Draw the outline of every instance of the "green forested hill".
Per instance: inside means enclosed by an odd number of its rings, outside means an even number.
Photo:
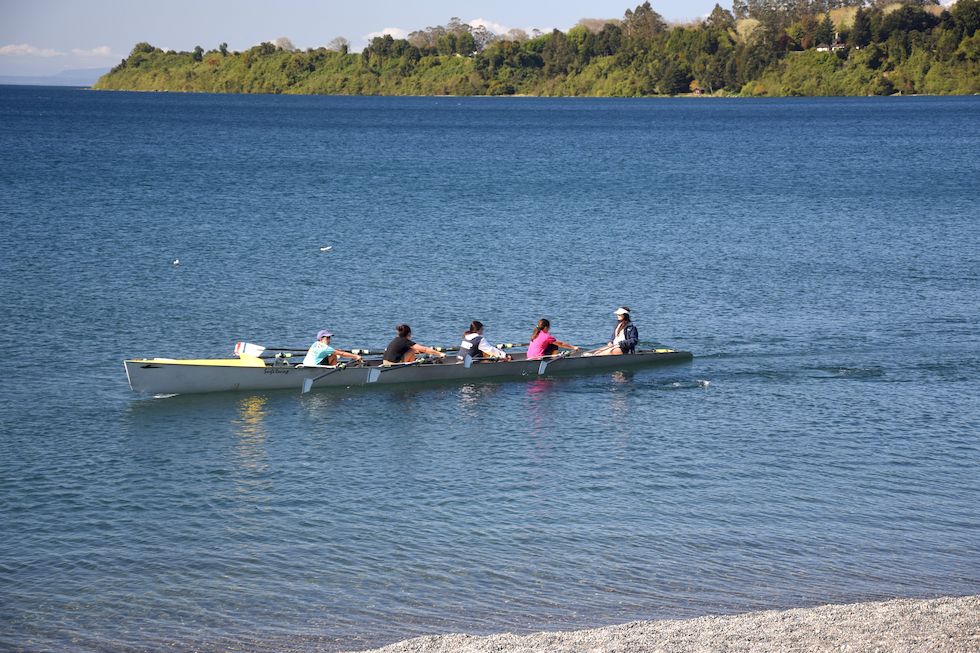
[[[501,37],[452,19],[447,25],[413,32],[407,39],[375,38],[361,54],[348,53],[346,46],[298,51],[288,45],[264,43],[243,52],[229,52],[224,45],[213,51],[166,52],[144,42],[136,45],[129,56],[96,83],[96,89],[214,92],[379,95],[448,95],[639,96],[691,93],[758,95],[876,95],[899,93],[980,94],[980,0],[960,0],[948,10],[928,0],[869,4],[860,0],[736,0],[730,12],[717,5],[707,20],[691,25],[669,26],[648,2],[626,12],[621,20],[585,20],[567,32],[527,35],[515,30]]]

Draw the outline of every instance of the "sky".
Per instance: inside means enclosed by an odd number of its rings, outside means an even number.
[[[446,23],[454,16],[466,23],[484,25],[493,32],[503,33],[512,28],[566,31],[582,18],[618,18],[643,0],[504,0],[457,2],[433,0],[422,3],[391,0],[344,1],[320,0],[165,0],[156,3],[139,0],[0,0],[0,76],[32,76],[55,75],[65,70],[109,68],[127,56],[135,43],[144,41],[161,48],[188,51],[199,45],[212,50],[225,41],[231,50],[244,50],[261,42],[287,36],[300,49],[323,46],[338,36],[350,40],[352,51],[360,51],[372,37],[386,32],[400,38],[415,30]],[[650,0],[654,9],[670,22],[685,22],[706,16],[718,0]],[[730,0],[719,2],[729,10]]]

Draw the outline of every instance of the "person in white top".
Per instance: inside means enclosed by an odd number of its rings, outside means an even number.
[[[505,360],[511,360],[511,357],[503,351],[489,343],[483,336],[484,330],[484,325],[480,322],[474,320],[467,331],[465,332],[457,355],[457,359],[462,361],[468,356],[474,359],[479,359],[488,357]]]
[[[618,321],[611,338],[607,345],[594,350],[586,354],[593,356],[630,354],[634,352],[638,342],[638,330],[631,320],[629,307],[622,306],[615,311]]]
[[[328,365],[332,366],[337,364],[338,356],[354,359],[359,362],[362,360],[361,356],[342,350],[332,347],[330,343],[333,334],[329,331],[325,330],[320,330],[317,335],[317,339],[310,347],[303,362],[303,367],[320,366]]]

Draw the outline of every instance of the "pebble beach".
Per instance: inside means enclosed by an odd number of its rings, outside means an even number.
[[[415,638],[377,649],[373,653],[519,653],[543,651],[551,653],[628,653],[655,652],[688,653],[770,651],[831,652],[913,652],[974,653],[980,650],[980,595],[931,599],[903,599],[774,611],[763,611],[731,616],[712,616],[686,620],[640,621],[600,628],[567,632],[542,632],[526,635],[502,634],[480,637],[457,634]]]

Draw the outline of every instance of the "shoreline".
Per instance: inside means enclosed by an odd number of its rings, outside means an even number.
[[[684,620],[639,621],[593,629],[561,632],[540,632],[524,635],[508,633],[485,636],[455,634],[418,637],[360,653],[527,653],[533,651],[547,651],[551,653],[637,653],[646,651],[685,652],[754,651],[831,651],[852,653],[862,651],[898,651],[967,653],[980,650],[980,594],[968,596],[927,599],[904,599],[755,612],[726,616],[710,616]]]

